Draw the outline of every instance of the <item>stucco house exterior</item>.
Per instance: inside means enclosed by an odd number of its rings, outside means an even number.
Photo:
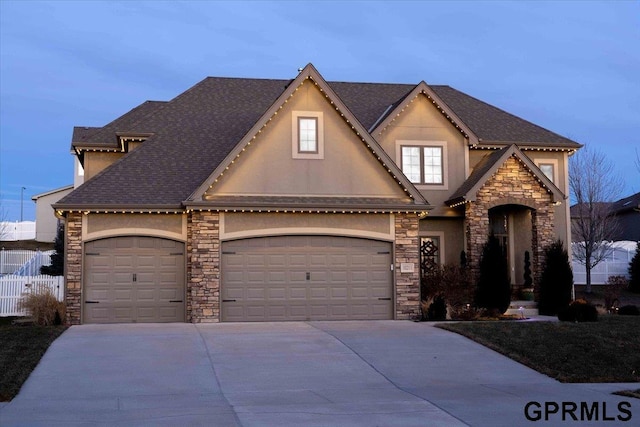
[[[36,205],[36,241],[41,242],[53,242],[57,235],[59,220],[52,210],[52,205],[71,192],[74,187],[70,185],[41,193],[33,196],[32,199]]]
[[[84,170],[84,183],[53,206],[66,223],[66,303],[69,323],[261,321],[339,319],[409,319],[420,315],[420,272],[436,264],[457,263],[463,250],[476,272],[482,247],[491,231],[502,240],[510,264],[513,287],[523,284],[523,253],[530,250],[534,277],[539,277],[543,247],[558,237],[569,244],[568,158],[581,145],[445,85],[327,82],[310,63],[290,80],[235,78],[207,78],[168,102],[146,102],[101,128],[74,128],[72,147]]]

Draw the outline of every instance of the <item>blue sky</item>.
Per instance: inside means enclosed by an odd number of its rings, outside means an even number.
[[[634,163],[640,144],[640,2],[375,2],[353,1],[331,2],[66,2],[0,1],[0,212],[5,220],[20,220],[20,188],[24,187],[24,220],[35,220],[33,195],[73,183],[73,160],[69,150],[73,126],[102,126],[146,100],[169,100],[207,76],[294,78],[298,69],[311,61],[327,80],[447,84],[555,132],[604,152],[617,167],[626,184],[622,197],[640,191],[640,172]]]

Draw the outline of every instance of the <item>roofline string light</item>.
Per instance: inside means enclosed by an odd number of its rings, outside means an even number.
[[[408,102],[404,106],[401,111],[397,113],[385,127],[378,132],[380,136],[405,110],[407,108],[411,105],[420,94],[425,95],[430,102],[435,105],[439,112],[446,117],[449,122],[454,125],[456,129],[460,131],[464,137],[468,140],[469,136],[467,132],[460,126],[453,119],[431,96],[423,90],[422,90],[417,94]]]
[[[325,97],[355,133],[367,147],[393,178],[403,189],[406,194],[412,199],[414,198],[408,189],[398,178],[376,152],[355,127],[339,108],[329,96],[322,88],[318,88]],[[235,157],[213,181],[209,186],[211,190],[214,186],[224,174],[225,171],[229,170],[230,165],[235,163],[243,152],[245,152],[248,147],[267,126],[284,106],[295,94],[306,81],[307,80],[311,80],[318,87],[318,83],[310,76],[307,76],[284,101],[274,113],[262,126],[258,131],[247,143]]]

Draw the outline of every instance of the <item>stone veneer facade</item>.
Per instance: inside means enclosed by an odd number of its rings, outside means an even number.
[[[465,204],[465,229],[467,240],[467,258],[473,274],[477,279],[479,272],[479,264],[483,246],[488,238],[489,230],[489,209],[504,205],[518,205],[530,208],[532,212],[532,261],[534,285],[537,289],[544,259],[544,248],[554,241],[553,225],[554,219],[554,210],[552,196],[523,164],[516,157],[512,155],[482,187],[477,193],[475,201]]]
[[[187,304],[186,309],[188,322],[197,323],[203,323],[220,322],[220,265],[219,212],[193,212],[189,215],[187,230],[188,235],[187,248],[188,259],[187,266]]]
[[[416,214],[395,214],[395,267],[394,267],[396,282],[396,299],[395,303],[396,311],[396,319],[401,320],[416,318],[420,316],[420,273],[419,250],[419,220]],[[414,269],[412,273],[401,273],[401,263],[410,263],[414,265]]]
[[[66,218],[65,227],[66,227],[65,248],[65,292],[66,314],[66,322],[71,325],[76,325],[81,324],[82,286],[82,213],[69,213]]]

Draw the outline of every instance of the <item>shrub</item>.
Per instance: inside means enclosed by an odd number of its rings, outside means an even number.
[[[604,287],[604,299],[605,309],[609,311],[613,310],[615,306],[617,306],[619,299],[620,292],[628,287],[628,282],[624,276],[609,276],[607,283]]]
[[[533,283],[532,276],[531,276],[530,259],[530,255],[529,251],[525,251],[524,256],[524,288],[531,288]]]
[[[18,310],[26,310],[28,314],[32,317],[35,323],[39,325],[46,326],[58,324],[62,324],[65,316],[65,304],[58,301],[56,297],[50,289],[45,288],[43,289],[37,289],[32,292],[23,294],[18,303]]]
[[[435,321],[439,321],[446,320],[447,310],[445,301],[444,297],[440,295],[434,298],[433,302],[429,306],[427,312],[427,316],[428,320]]]
[[[426,303],[426,307],[423,303],[423,312],[429,320],[432,320],[428,313],[429,309],[428,301],[442,298],[444,305],[449,307],[449,312],[453,317],[473,301],[473,288],[471,287],[468,269],[450,264],[437,267],[423,277],[421,281],[421,300]]]
[[[629,283],[629,290],[635,293],[640,293],[640,241],[637,242],[636,252],[629,265],[630,282]]]
[[[637,306],[633,305],[626,305],[619,308],[618,313],[620,315],[625,315],[640,316],[640,310]]]
[[[584,300],[581,299],[574,301],[566,307],[559,310],[558,313],[558,318],[560,321],[581,322],[594,322],[598,320],[598,313],[596,307]]]
[[[567,307],[571,301],[573,282],[573,276],[567,251],[564,249],[562,241],[558,240],[545,248],[545,261],[540,281],[540,289],[538,307],[540,314],[547,315],[557,315],[559,311]]]
[[[59,224],[56,237],[54,241],[54,247],[55,251],[50,257],[51,261],[51,265],[47,266],[42,266],[40,269],[40,274],[46,275],[57,276],[62,276],[64,273],[64,246],[65,242],[64,233],[64,224]]]
[[[503,313],[508,309],[511,298],[511,288],[507,260],[497,238],[492,234],[484,245],[480,262],[480,275],[477,288],[476,301],[478,306],[488,309],[494,309]]]

